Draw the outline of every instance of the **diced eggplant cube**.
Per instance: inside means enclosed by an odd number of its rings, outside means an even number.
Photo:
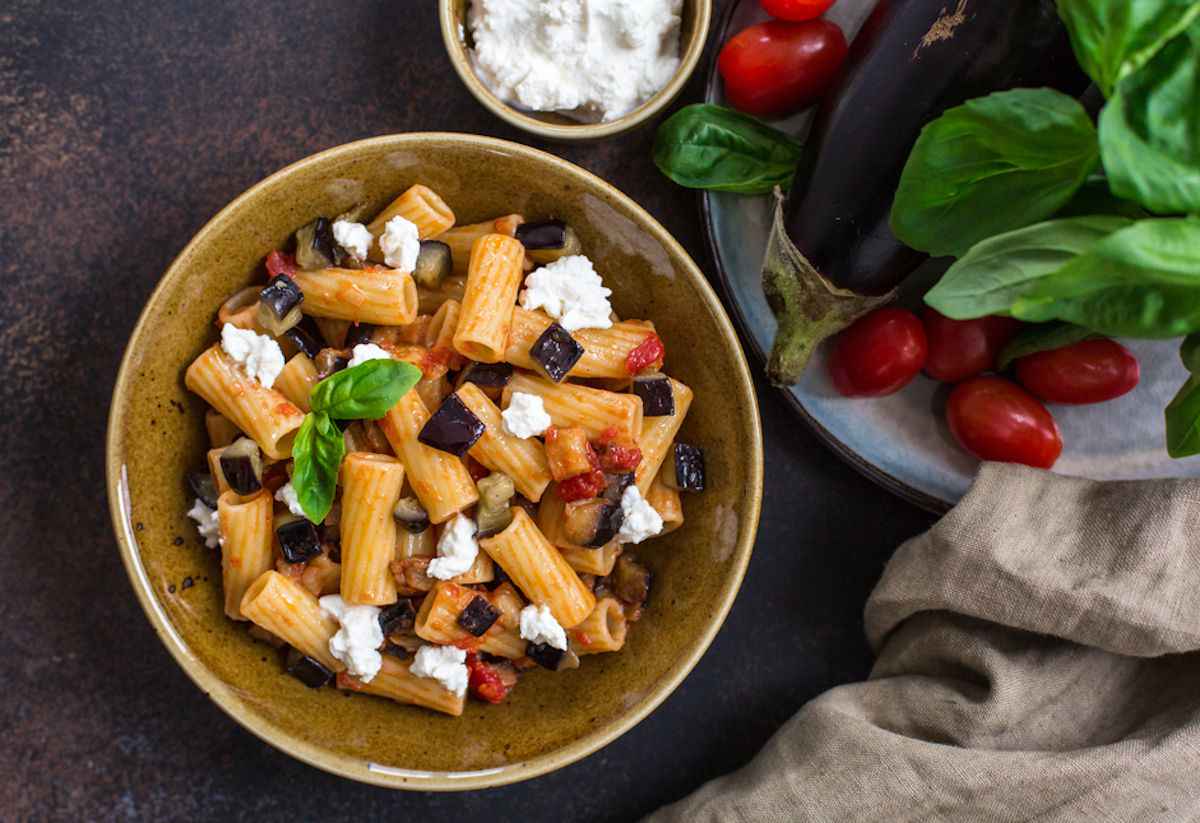
[[[304,298],[303,292],[295,282],[285,274],[279,274],[272,278],[266,287],[261,290],[258,314],[259,321],[272,335],[279,336],[299,323],[302,316],[300,308]]]
[[[311,359],[316,357],[323,345],[319,331],[310,317],[305,316],[300,323],[285,332],[283,336],[290,341],[302,352]]]
[[[635,376],[632,386],[633,393],[642,399],[644,417],[671,416],[675,415],[675,403],[670,381],[666,376],[660,373]]]
[[[422,240],[420,244],[420,249],[412,275],[418,286],[434,289],[440,286],[442,282],[452,272],[452,252],[450,246],[444,242],[433,240]]]
[[[701,448],[684,443],[676,442],[672,451],[671,459],[664,464],[661,476],[664,484],[673,489],[683,492],[703,492],[706,484],[706,472],[704,454]]]
[[[459,615],[457,619],[458,625],[475,637],[480,637],[485,634],[492,625],[498,620],[500,613],[487,599],[482,596],[477,595]]]
[[[636,476],[634,472],[624,472],[626,473],[616,474],[605,473],[606,487],[602,497],[605,500],[619,504],[625,490],[635,482]]]
[[[507,475],[500,472],[494,472],[478,481],[479,501],[476,513],[477,537],[487,537],[500,533],[512,523],[511,505],[515,492],[514,481]]]
[[[415,497],[406,497],[400,499],[396,504],[393,510],[394,517],[402,527],[411,534],[419,534],[425,531],[430,525],[428,513]]]
[[[478,441],[485,429],[485,424],[454,394],[450,394],[428,420],[418,435],[419,442],[436,449],[461,457]]]
[[[370,343],[375,327],[372,323],[361,322],[350,324],[347,332],[344,347],[351,349],[356,345]]]
[[[556,383],[562,381],[584,354],[584,349],[559,323],[552,323],[530,349],[530,355],[541,368],[547,377]]]
[[[526,648],[526,656],[540,666],[556,672],[566,653],[565,651],[557,649],[545,643],[529,643]]]
[[[623,522],[623,510],[619,503],[601,499],[568,503],[564,510],[563,519],[563,535],[574,544],[590,548],[600,548],[614,539]]]
[[[649,596],[651,584],[651,573],[644,565],[637,561],[634,555],[627,553],[621,555],[612,574],[609,579],[610,586],[619,599],[632,605],[643,605]]]
[[[548,264],[562,257],[579,254],[581,250],[581,244],[578,237],[572,228],[559,219],[529,223],[524,223],[517,227],[515,236],[525,247],[531,259],[542,264]]]
[[[187,474],[187,482],[194,495],[211,509],[217,509],[218,494],[212,476],[208,473],[193,472]]]
[[[289,563],[299,563],[311,560],[322,553],[321,539],[316,525],[304,518],[279,518],[275,531],[284,559]]]
[[[286,666],[286,671],[309,688],[320,688],[328,684],[334,678],[334,673],[317,660],[305,655],[293,648],[288,651]]]
[[[318,372],[318,378],[322,380],[333,374],[347,368],[349,361],[346,351],[332,348],[323,348],[313,360]]]
[[[251,494],[262,488],[262,457],[257,443],[252,439],[243,437],[221,451],[219,461],[220,470],[231,489],[241,495]]]
[[[410,630],[414,627],[416,613],[412,601],[407,598],[400,598],[397,602],[381,610],[379,617],[379,621],[382,632],[386,636],[398,631],[405,631]]]
[[[323,265],[339,265],[346,255],[341,246],[337,243],[333,230],[333,221],[323,217],[318,217],[313,224],[312,250],[330,262]]]
[[[514,368],[511,364],[505,363],[488,364],[473,362],[462,372],[458,382],[459,386],[465,383],[473,383],[483,388],[495,388],[502,389],[509,383],[513,374]]]

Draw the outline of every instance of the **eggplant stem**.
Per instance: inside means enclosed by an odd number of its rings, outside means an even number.
[[[825,339],[844,329],[860,317],[895,299],[895,290],[876,296],[868,296],[837,287],[818,271],[794,244],[785,229],[782,193],[777,187],[775,215],[762,270],[763,287],[769,304],[778,321],[778,327],[767,369],[769,379],[777,386],[793,385],[799,381],[818,345]]]

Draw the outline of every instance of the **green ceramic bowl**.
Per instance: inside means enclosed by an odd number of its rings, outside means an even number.
[[[107,439],[107,478],[110,506],[122,558],[145,611],[171,653],[199,687],[250,732],[307,763],[357,780],[397,788],[428,790],[472,789],[518,781],[562,767],[597,750],[641,720],[677,687],[707,648],[732,604],[750,558],[760,510],[762,478],[761,430],[750,373],[726,314],[696,264],[660,225],[627,197],[581,168],[547,154],[508,142],[460,134],[412,134],[375,138],[328,150],[279,171],[235,200],[203,228],[172,264],[151,297],[131,337],[114,390]],[[203,403],[183,387],[184,367],[215,338],[214,315],[224,297],[251,283],[265,253],[284,244],[294,229],[319,215],[334,215],[363,200],[379,208],[417,181],[438,190],[464,222],[517,211],[532,218],[561,217],[573,224],[613,293],[620,316],[653,318],[668,347],[668,372],[695,388],[696,398],[681,436],[707,450],[710,490],[686,498],[684,527],[638,550],[656,576],[649,607],[621,653],[587,657],[579,670],[563,673],[529,672],[506,704],[494,707],[471,701],[460,719],[365,696],[307,688],[283,672],[277,654],[222,616],[219,564],[185,515],[192,501],[183,474],[204,466]]]

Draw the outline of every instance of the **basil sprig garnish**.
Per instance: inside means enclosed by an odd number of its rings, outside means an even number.
[[[308,519],[314,523],[321,523],[329,513],[335,495],[338,475],[345,450],[342,431],[333,420],[379,419],[415,386],[422,376],[421,371],[407,362],[378,358],[341,371],[316,384],[310,396],[311,412],[305,418],[294,441],[292,455],[295,462],[292,483],[300,505]]]

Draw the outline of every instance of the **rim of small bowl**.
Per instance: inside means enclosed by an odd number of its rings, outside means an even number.
[[[479,80],[471,64],[466,45],[456,21],[453,8],[455,0],[439,0],[439,17],[444,45],[454,69],[473,96],[494,114],[515,127],[549,140],[566,141],[591,141],[614,136],[639,127],[671,104],[697,69],[705,47],[710,28],[713,8],[713,0],[684,0],[694,7],[695,23],[691,37],[683,51],[679,68],[666,86],[646,102],[628,114],[611,122],[570,124],[551,124],[525,113],[500,99]]]
[[[354,780],[389,788],[423,791],[458,791],[495,787],[529,779],[563,768],[603,748],[649,715],[679,686],[708,649],[725,620],[744,579],[757,534],[763,490],[763,448],[759,409],[750,370],[734,329],[716,293],[689,254],[658,221],[620,190],[579,166],[542,151],[501,139],[459,133],[416,132],[381,136],[348,143],[313,154],[283,168],[246,190],[210,219],[174,259],[148,299],[129,338],[111,398],[106,437],[106,481],[110,513],[123,562],[141,606],[169,653],[199,688],[241,726],[270,745],[316,768]],[[181,276],[181,264],[229,222],[240,218],[241,210],[261,192],[275,187],[298,170],[379,145],[398,147],[432,143],[451,149],[455,143],[486,147],[522,155],[533,161],[547,163],[618,200],[630,210],[641,226],[682,262],[684,270],[715,318],[719,340],[736,353],[735,391],[749,410],[751,483],[744,491],[746,527],[735,548],[736,565],[724,586],[717,606],[690,653],[674,671],[650,687],[641,703],[601,727],[555,750],[496,768],[468,771],[422,771],[382,766],[325,749],[287,733],[251,711],[235,694],[235,690],[210,671],[191,651],[156,598],[141,559],[129,513],[128,486],[119,448],[121,421],[117,411],[134,384],[133,345],[150,323],[169,284]]]

